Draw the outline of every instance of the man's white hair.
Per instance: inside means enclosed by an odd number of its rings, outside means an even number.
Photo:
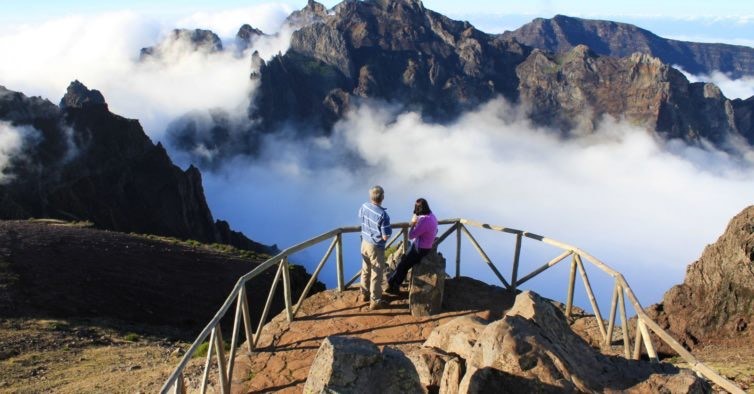
[[[376,185],[371,188],[370,188],[369,192],[371,201],[376,202],[382,202],[384,197],[384,191],[382,187],[378,185]]]

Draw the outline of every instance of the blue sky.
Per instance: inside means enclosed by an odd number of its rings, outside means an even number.
[[[748,0],[708,1],[654,1],[646,0],[624,1],[608,1],[586,0],[579,1],[549,0],[526,2],[505,2],[490,0],[463,2],[452,0],[425,0],[424,6],[455,18],[469,20],[484,31],[499,32],[517,27],[535,17],[550,17],[560,14],[590,18],[605,19],[633,23],[666,37],[703,41],[713,41],[752,45],[754,34],[754,3]],[[75,14],[95,14],[104,12],[128,10],[146,14],[154,17],[177,16],[198,12],[208,12],[266,4],[284,4],[294,10],[305,6],[306,1],[227,0],[208,2],[204,0],[134,0],[125,2],[82,0],[63,1],[43,0],[30,1],[18,0],[0,0],[0,22],[13,24],[20,23],[32,23],[51,18]],[[337,1],[322,1],[328,7],[335,5]]]

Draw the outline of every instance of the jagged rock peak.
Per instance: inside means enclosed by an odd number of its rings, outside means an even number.
[[[313,0],[308,0],[307,5],[299,11],[295,11],[286,18],[286,23],[291,25],[300,27],[323,21],[328,15],[328,10],[324,5]]]
[[[81,108],[97,106],[102,106],[107,107],[107,104],[101,92],[97,90],[90,90],[82,83],[77,80],[75,80],[68,85],[67,92],[61,100],[60,105],[61,109],[74,108]]]
[[[419,0],[365,0],[368,2],[373,3],[379,6],[384,9],[389,9],[398,5],[405,4],[423,10],[424,8],[422,2]]]
[[[238,45],[240,50],[245,50],[251,45],[252,41],[254,41],[259,37],[266,36],[266,34],[259,29],[255,28],[248,24],[243,24],[239,29],[236,35],[236,41]]]
[[[140,52],[140,59],[144,59],[150,56],[158,56],[166,49],[177,43],[181,43],[188,46],[192,51],[204,51],[210,53],[220,52],[224,50],[221,40],[215,33],[210,30],[200,29],[174,29],[169,35],[156,46],[142,48]]]

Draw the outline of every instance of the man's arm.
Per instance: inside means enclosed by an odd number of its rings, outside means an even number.
[[[386,241],[387,241],[391,234],[392,234],[392,230],[390,222],[390,219],[387,213],[384,213],[380,226],[380,230],[382,235],[382,239]]]

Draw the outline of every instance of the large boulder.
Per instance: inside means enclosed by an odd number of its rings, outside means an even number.
[[[458,358],[454,356],[444,354],[432,349],[426,348],[421,348],[406,355],[413,365],[417,373],[422,386],[426,392],[438,392],[445,372],[446,366],[451,359],[458,364]]]
[[[473,316],[461,316],[435,328],[430,334],[423,346],[438,349],[448,354],[455,354],[464,359],[470,359],[475,344],[481,332],[487,327],[488,321],[472,315]]]
[[[672,288],[664,295],[662,303],[649,307],[648,314],[689,349],[704,344],[704,338],[745,338],[754,337],[754,254],[754,206],[749,206],[731,220],[724,233],[715,243],[706,247],[700,258],[689,266],[683,283]]]
[[[412,268],[411,284],[409,294],[409,307],[412,315],[416,317],[430,316],[439,313],[442,307],[445,277],[445,258],[434,250],[422,258],[421,262]]]
[[[632,361],[618,357],[608,358],[594,349],[571,330],[564,315],[551,302],[529,291],[518,294],[515,304],[503,319],[489,324],[479,336],[467,364],[467,370],[460,386],[460,392],[480,392],[486,387],[502,384],[522,390],[547,392],[564,391],[597,392],[626,390],[650,378],[662,385],[666,380],[675,379],[680,370],[668,364],[653,364],[643,361]],[[700,380],[693,376],[687,391],[693,391],[695,387],[708,387]]]
[[[411,361],[402,352],[386,347],[382,352],[369,340],[351,337],[330,336],[323,341],[311,366],[304,389],[306,393],[424,393],[422,385]]]

